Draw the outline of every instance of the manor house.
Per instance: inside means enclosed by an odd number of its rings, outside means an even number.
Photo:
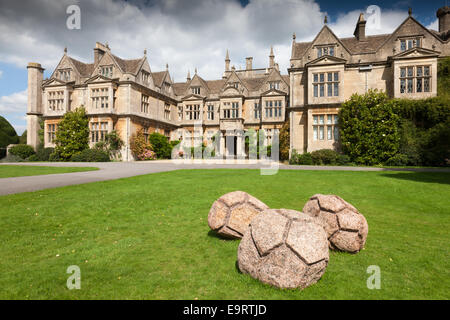
[[[28,63],[28,99],[27,122],[28,144],[36,147],[38,143],[39,119],[44,120],[44,138],[46,147],[53,147],[58,123],[65,113],[83,105],[86,109],[89,119],[91,145],[103,140],[108,132],[117,131],[124,143],[122,157],[126,162],[134,159],[129,147],[131,136],[141,130],[146,136],[157,131],[172,140],[181,140],[186,145],[212,142],[213,136],[218,137],[218,155],[244,157],[246,152],[243,133],[252,129],[265,131],[264,145],[271,145],[272,139],[287,120],[290,125],[290,149],[300,153],[323,149],[339,149],[338,112],[340,105],[355,93],[362,94],[371,89],[384,90],[391,98],[408,98],[415,99],[437,96],[437,63],[439,59],[450,55],[450,8],[446,6],[437,11],[439,31],[428,29],[413,18],[411,13],[393,33],[371,36],[366,35],[366,22],[362,13],[356,23],[353,38],[338,38],[326,23],[312,42],[297,42],[294,33],[290,65],[286,74],[280,72],[272,47],[269,53],[267,66],[254,69],[252,56],[247,58],[245,70],[238,70],[230,64],[229,52],[226,52],[224,71],[221,77],[215,80],[205,80],[195,71],[191,77],[189,71],[185,82],[173,82],[167,64],[164,71],[153,72],[146,53],[139,59],[123,59],[113,54],[108,44],[95,43],[93,63],[84,63],[69,56],[66,48],[62,58],[49,79],[43,79],[43,69],[39,63]]]

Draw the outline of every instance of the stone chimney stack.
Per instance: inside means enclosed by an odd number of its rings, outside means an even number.
[[[252,70],[252,65],[253,57],[247,57],[246,60],[246,70]]]
[[[94,49],[94,65],[96,65],[101,59],[105,53],[106,52],[110,50],[109,47],[108,47],[104,45],[99,42],[96,42],[96,46]],[[146,51],[145,49],[145,53],[146,55]]]
[[[439,20],[439,32],[446,32],[450,30],[450,7],[448,6],[444,6],[438,10],[436,15]]]
[[[365,22],[363,13],[361,13],[358,20],[354,33],[354,35],[357,39],[359,41],[364,41],[365,39],[365,32],[366,20]]]
[[[29,63],[27,67],[28,71],[28,88],[27,117],[27,143],[35,148],[40,144],[38,132],[40,130],[39,119],[43,112],[42,105],[42,90],[43,76],[44,70],[39,63]]]
[[[269,68],[273,68],[275,64],[274,59],[273,47],[271,45],[271,49],[269,57]]]
[[[230,71],[230,61],[228,49],[227,49],[226,53],[225,64],[225,70],[226,72]]]

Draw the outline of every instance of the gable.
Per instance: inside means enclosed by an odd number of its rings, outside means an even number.
[[[71,69],[71,70],[73,73],[74,71],[79,78],[80,74],[77,69],[74,65],[69,57],[65,54],[64,54],[57,66],[54,70],[50,78],[56,78],[56,72],[61,69]]]
[[[415,47],[400,53],[392,57],[393,60],[409,59],[424,58],[431,58],[438,57],[440,53],[436,51],[418,47]]]
[[[348,59],[351,53],[335,34],[332,31],[329,27],[325,25],[315,38],[310,44],[308,49],[304,52],[303,57],[310,57],[311,60],[317,58],[317,53],[316,48],[318,46],[335,45],[335,56],[341,56]]]
[[[346,60],[332,56],[326,55],[311,61],[306,64],[306,66],[311,66],[328,65],[341,64],[345,64],[346,62]]]

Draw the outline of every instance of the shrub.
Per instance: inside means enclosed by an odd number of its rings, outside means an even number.
[[[133,134],[130,140],[130,148],[134,156],[137,160],[144,160],[143,158],[148,151],[153,151],[152,147],[150,143],[146,141],[145,134],[144,136],[143,130],[139,130],[136,134]]]
[[[60,158],[58,153],[54,152],[51,155],[50,153],[49,160],[49,161],[54,162],[59,162],[64,160]]]
[[[18,144],[19,142],[19,138],[15,130],[12,126],[4,117],[0,116],[0,148],[6,148],[8,145],[13,144]]]
[[[349,165],[350,163],[350,157],[346,155],[342,154],[338,154],[336,158],[336,164],[341,165]]]
[[[36,161],[50,161],[50,156],[53,152],[54,154],[54,148],[49,147],[47,148],[43,148],[42,145],[39,145],[36,152]]]
[[[110,160],[108,152],[104,151],[105,150],[98,149],[92,148],[94,149],[86,149],[81,152],[77,154],[75,154],[71,157],[71,161],[76,162],[109,162]]]
[[[287,160],[289,159],[290,139],[290,128],[289,121],[286,121],[280,131],[279,140],[279,154],[280,160]]]
[[[336,159],[337,161],[338,154],[336,151],[329,149],[323,149],[311,152],[311,156],[313,164],[316,165],[331,165],[336,164]]]
[[[68,161],[73,155],[81,153],[84,150],[89,148],[89,120],[86,114],[86,111],[82,106],[72,111],[65,113],[62,119],[59,123],[56,133],[56,146],[55,151],[61,159]]]
[[[396,113],[396,101],[388,99],[385,93],[374,90],[369,90],[369,92],[363,95],[354,94],[350,99],[343,104],[339,112],[339,118],[340,138],[343,151],[350,157],[351,161],[355,162],[359,164],[371,165],[383,163],[398,153],[400,145],[399,128],[400,117]]]
[[[0,162],[21,162],[25,161],[25,160],[18,156],[10,154],[7,155],[7,156],[3,158]]]
[[[0,148],[0,159],[4,158],[6,155],[6,148]]]
[[[26,159],[32,155],[36,153],[35,152],[32,146],[28,145],[19,145],[21,144],[13,146],[9,149],[9,153],[10,153],[23,159]]]
[[[313,160],[311,154],[312,153],[304,153],[298,156],[298,164],[301,165],[313,165]]]
[[[155,152],[158,159],[170,159],[171,157],[172,146],[170,144],[166,136],[156,132],[153,133],[149,135],[149,141],[152,147],[152,150]]]
[[[395,155],[386,161],[385,164],[389,166],[404,166],[408,164],[408,157],[405,155],[400,153]]]
[[[123,145],[123,142],[120,137],[116,130],[114,130],[107,134],[106,133],[105,139],[106,147],[111,151],[117,151],[121,149]]]
[[[28,161],[33,162],[38,161],[39,161],[39,160],[36,154],[34,154],[30,156],[25,160]]]

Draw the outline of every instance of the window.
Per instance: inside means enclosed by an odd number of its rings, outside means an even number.
[[[260,103],[254,103],[254,119],[260,119],[261,117],[261,112]]]
[[[113,74],[113,66],[102,66],[100,69],[100,74],[105,77],[110,78],[112,78]]]
[[[239,102],[224,102],[223,105],[223,118],[228,119],[240,118],[239,117]]]
[[[70,81],[71,74],[71,70],[69,69],[65,70],[60,70],[56,73],[56,77],[63,81]]]
[[[192,87],[191,90],[192,93],[195,94],[200,95],[200,87]]]
[[[416,47],[421,47],[421,39],[419,38],[413,38],[409,39],[404,39],[400,40],[400,49],[402,52],[413,48]]]
[[[186,120],[198,120],[200,117],[200,105],[187,105],[186,108]]]
[[[48,92],[48,106],[49,110],[56,111],[60,111],[64,109],[64,91],[52,91]]]
[[[164,109],[164,119],[166,120],[170,120],[170,104],[166,103],[165,102]]]
[[[57,124],[48,124],[47,127],[48,142],[51,143],[53,143],[55,139],[56,136]]]
[[[100,141],[105,141],[105,138],[108,131],[107,128],[108,123],[106,122],[91,122],[91,129],[90,127],[91,135],[91,141],[92,143],[96,143]]]
[[[141,112],[146,113],[150,112],[149,111],[149,96],[142,94],[141,101]]]
[[[327,114],[329,115],[313,115],[313,140],[327,140],[331,141],[334,140],[338,140],[338,115]]]
[[[149,142],[149,128],[147,127],[143,127],[143,133],[146,144],[147,143]]]
[[[147,84],[149,83],[149,73],[145,71],[142,71],[142,83]]]
[[[207,119],[210,120],[214,120],[214,105],[208,105],[207,110]]]
[[[279,90],[280,88],[280,82],[278,81],[271,81],[273,82],[269,82],[269,89],[274,89]]]
[[[409,66],[407,67],[400,67],[400,93],[414,93],[431,92],[431,66]]]
[[[339,97],[339,72],[329,72],[325,73],[313,74],[313,97],[325,97],[325,90],[328,97],[334,97],[332,96]]]
[[[178,119],[180,122],[183,118],[183,108],[182,106],[178,106]]]
[[[335,56],[335,47],[333,46],[324,46],[322,47],[317,47],[317,58],[319,58],[325,55],[334,56]]]
[[[108,88],[96,88],[91,90],[91,95],[92,107],[95,109],[105,109],[109,107],[109,92]]]
[[[282,116],[282,101],[280,100],[276,101],[274,101],[274,114],[275,118],[278,118]]]
[[[229,84],[231,85],[231,86],[237,89],[239,89],[239,82],[234,82]]]

